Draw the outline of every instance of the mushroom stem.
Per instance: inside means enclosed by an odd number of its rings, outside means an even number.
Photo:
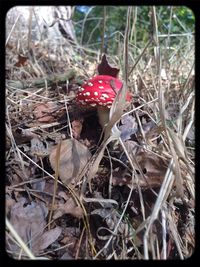
[[[109,115],[110,109],[106,107],[102,106],[98,106],[97,109],[98,116],[100,125],[102,126],[102,129],[104,129],[105,125],[108,123],[109,119]]]

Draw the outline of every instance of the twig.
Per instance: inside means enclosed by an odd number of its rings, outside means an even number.
[[[58,74],[50,75],[44,78],[29,80],[20,81],[14,80],[6,80],[6,86],[21,89],[26,89],[32,87],[36,87],[40,88],[45,86],[48,85],[64,83],[67,81],[65,80],[69,80],[75,77],[76,73],[77,72],[73,69],[69,69],[66,73],[62,74]]]
[[[9,33],[5,43],[5,47],[7,45],[13,31],[21,15],[21,12],[17,17],[14,24],[13,25],[11,29],[10,33]]]
[[[73,135],[72,130],[71,123],[69,115],[69,111],[68,110],[66,96],[64,96],[65,103],[64,101],[65,105],[65,107],[66,111],[68,124],[69,128],[70,134],[71,139],[73,139]]]

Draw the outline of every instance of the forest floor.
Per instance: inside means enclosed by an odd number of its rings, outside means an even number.
[[[6,47],[6,217],[6,249],[8,254],[17,259],[35,258],[54,259],[143,259],[148,257],[154,259],[183,259],[192,255],[195,245],[194,222],[195,207],[194,176],[195,157],[194,152],[194,74],[190,59],[191,54],[186,52],[184,57],[174,56],[174,62],[168,68],[164,65],[158,76],[156,71],[157,63],[152,53],[147,50],[145,57],[129,76],[127,87],[133,98],[115,125],[115,132],[111,130],[105,141],[105,133],[99,123],[96,108],[90,108],[77,104],[76,95],[80,86],[91,77],[97,75],[97,68],[101,61],[99,55],[83,49],[78,53],[70,43],[65,53],[60,47],[55,51],[42,42],[33,44],[28,55],[21,54],[14,43],[9,42]],[[108,62],[118,68],[118,57],[107,56]],[[116,102],[113,108],[117,115]],[[123,79],[121,69],[119,78]],[[144,66],[142,73],[139,66]]]

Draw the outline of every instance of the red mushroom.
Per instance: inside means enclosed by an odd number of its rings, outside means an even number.
[[[88,105],[93,107],[97,107],[98,117],[99,115],[99,121],[103,129],[108,122],[109,120],[109,110],[116,96],[116,95],[121,88],[122,87],[122,83],[123,82],[118,79],[111,76],[105,75],[99,75],[92,78],[85,82],[85,84],[80,87],[79,86],[79,90],[77,94],[77,102],[83,105]],[[126,100],[130,101],[131,97],[127,92]],[[111,86],[111,81],[113,81],[113,86]]]

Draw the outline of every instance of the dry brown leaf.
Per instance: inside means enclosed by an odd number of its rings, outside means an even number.
[[[97,69],[98,69],[99,76],[100,75],[108,75],[116,78],[118,77],[119,69],[115,67],[113,67],[108,63],[105,53],[102,57],[101,63],[99,64]]]
[[[67,253],[66,251],[60,259],[63,260],[70,260],[74,259],[71,255],[71,253],[67,251]]]
[[[63,183],[67,185],[70,183],[78,182],[78,178],[83,169],[86,165],[91,156],[91,154],[88,148],[75,139],[70,139],[62,141],[61,146],[60,152],[59,167],[59,176]],[[49,157],[51,165],[51,166],[55,172],[56,166],[56,157],[57,145],[51,152]]]
[[[55,228],[45,232],[45,233],[42,234],[38,243],[38,250],[40,250],[40,251],[45,249],[50,245],[56,241],[60,235],[62,231],[62,228],[58,226],[56,227]]]
[[[159,156],[152,152],[146,151],[142,151],[136,152],[135,156],[132,152],[132,142],[128,140],[124,143],[131,158],[132,158],[132,162],[136,170],[137,170],[138,182],[141,187],[147,188],[156,186],[160,186],[165,176],[166,171],[168,166],[168,161],[163,158],[159,157]],[[131,180],[127,179],[127,181],[131,182]]]
[[[25,65],[27,61],[28,58],[24,56],[20,55],[18,55],[18,62],[14,64],[16,65],[13,66],[20,67],[21,67]]]
[[[13,132],[13,135],[15,139],[15,142],[18,144],[26,143],[30,141],[32,138],[37,137],[38,137],[38,135],[32,132],[28,129],[17,128],[16,131]]]
[[[80,249],[79,246],[79,238],[81,234],[80,228],[74,227],[66,227],[63,229],[63,233],[64,237],[61,241],[60,239],[61,244],[66,245],[67,243],[66,251],[62,257],[60,258],[63,259],[71,259],[75,258],[75,255],[78,249]]]
[[[73,136],[75,139],[79,139],[80,137],[81,132],[82,130],[82,126],[83,120],[75,120],[73,121],[72,122],[72,130]]]
[[[131,135],[135,134],[137,132],[138,128],[138,123],[137,125],[136,120],[133,116],[127,115],[126,115],[121,118],[121,125],[119,127],[120,132],[121,132],[120,136],[123,142],[124,141],[125,141],[131,138]]]
[[[31,244],[32,250],[34,254],[38,252],[39,246],[38,248],[38,243],[40,239],[46,224],[46,220],[45,219],[47,215],[48,211],[44,204],[42,203],[39,204],[33,201],[29,204],[26,203],[26,199],[25,198],[21,198],[12,208],[10,214],[10,223],[11,223],[18,234],[26,244],[28,241],[30,246]],[[20,247],[15,244],[12,240],[8,240],[9,238],[7,240],[8,247],[9,249],[10,250],[17,253],[20,251]]]
[[[60,217],[65,214],[70,214],[75,217],[78,218],[82,218],[83,216],[83,211],[81,207],[77,205],[73,198],[71,197],[69,197],[65,204],[59,203],[56,208],[56,212],[54,214],[53,219],[56,219]]]
[[[48,155],[49,153],[48,149],[44,146],[43,142],[37,137],[33,137],[35,138],[32,138],[31,143],[31,154],[39,157],[44,157]]]
[[[51,102],[47,103],[41,103],[37,105],[34,109],[33,113],[36,118],[39,122],[48,123],[55,121],[55,116],[48,114],[54,114],[55,110],[57,107],[58,106],[54,103]]]
[[[166,161],[158,156],[150,152],[144,151],[146,152],[140,152],[136,155],[136,159],[146,179],[144,180],[141,174],[139,174],[141,186],[147,186],[148,188],[148,185],[153,186],[160,186],[165,176],[166,171],[168,166],[167,161]]]
[[[12,198],[11,198],[10,194],[6,194],[6,203],[5,201],[6,207],[6,215],[8,215],[9,214],[11,209],[16,203],[16,201]]]

